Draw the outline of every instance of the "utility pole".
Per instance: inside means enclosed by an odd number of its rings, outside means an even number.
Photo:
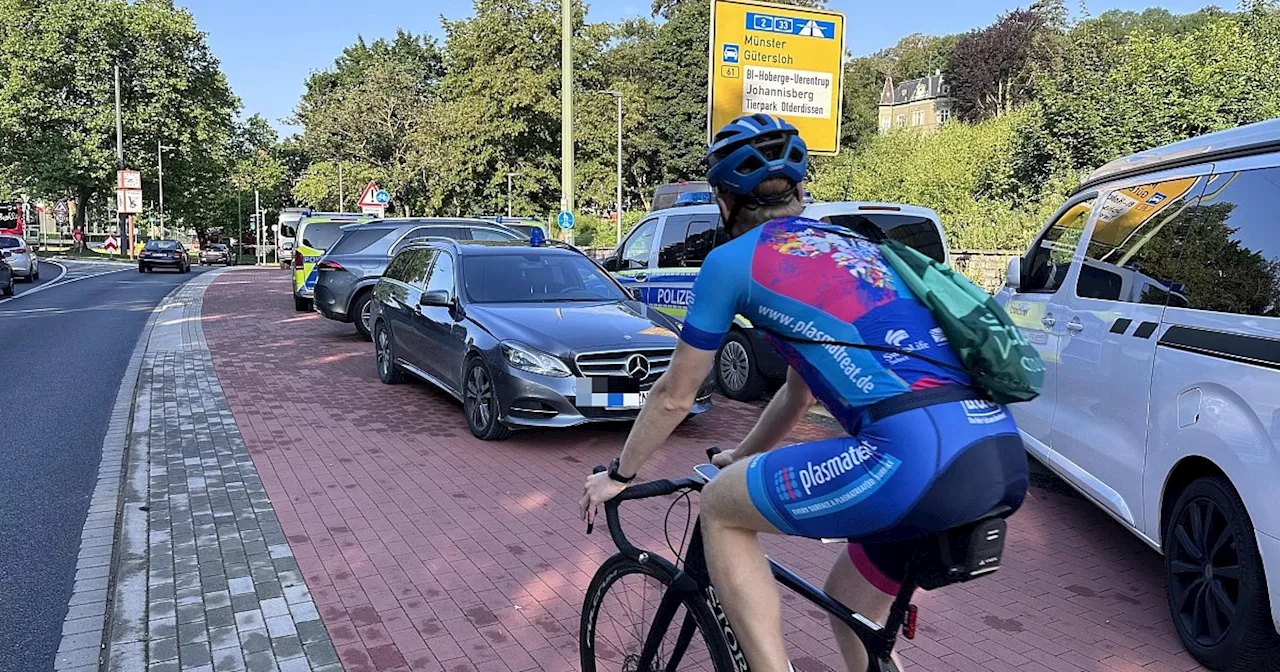
[[[507,183],[507,193],[508,199],[507,216],[509,220],[513,217],[512,194],[512,178],[515,173],[506,173]]]
[[[257,235],[255,239],[257,256],[261,257],[260,263],[265,265],[265,249],[262,242],[265,240],[264,229],[260,207],[259,189],[255,186],[254,190],[255,204],[255,218]]]
[[[115,105],[117,169],[124,170],[122,118],[120,84],[120,70],[117,62],[114,67],[114,83]],[[119,231],[121,239],[126,239],[126,214],[119,212],[121,203],[117,203],[117,214]],[[130,249],[130,256],[133,256],[133,248],[131,244]]]
[[[574,144],[573,111],[573,24],[573,0],[561,0],[562,6],[562,182],[562,208],[570,213],[574,212]],[[573,241],[573,229],[568,234],[570,245]]]
[[[242,208],[242,196],[240,188],[237,186],[237,233],[236,244],[233,246],[235,254],[235,259],[234,263],[238,265],[241,261],[241,254],[243,250],[243,244],[242,227],[243,223]]]
[[[343,183],[343,175],[342,162],[338,160],[338,181],[339,203],[339,212],[343,212],[345,207]]]
[[[616,213],[616,239],[620,244],[622,237],[621,223],[623,206],[622,201],[623,184],[622,180],[623,160],[622,146],[623,120],[623,95],[620,91],[612,90],[596,91],[597,94],[610,96],[614,98],[617,104],[617,152]]]

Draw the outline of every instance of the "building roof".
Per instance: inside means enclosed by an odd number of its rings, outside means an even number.
[[[890,105],[894,106],[909,103],[915,101],[942,98],[949,94],[949,88],[945,85],[944,76],[940,71],[936,71],[932,74],[921,78],[903,81],[895,85],[891,78],[886,78],[880,102],[882,106]]]

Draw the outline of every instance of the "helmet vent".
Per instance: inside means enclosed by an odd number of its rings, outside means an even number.
[[[756,155],[750,155],[745,158],[737,167],[735,171],[738,175],[746,176],[751,174],[766,166]]]

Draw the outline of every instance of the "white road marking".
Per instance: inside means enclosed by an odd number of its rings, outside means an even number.
[[[32,295],[54,287],[64,286],[78,281],[129,270],[128,268],[123,268],[76,277],[63,281],[60,279],[68,273],[68,269],[60,264],[56,264],[63,268],[63,273],[58,276],[55,280],[41,285],[20,294],[4,299],[0,299],[0,305],[10,301]]]

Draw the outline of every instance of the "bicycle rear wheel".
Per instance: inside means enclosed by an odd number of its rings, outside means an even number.
[[[724,636],[709,607],[697,597],[684,598],[665,634],[653,664],[643,671],[639,669],[641,651],[660,602],[674,578],[653,563],[641,564],[619,553],[606,561],[595,574],[586,593],[580,629],[580,653],[583,672],[634,672],[683,671],[734,672],[736,668]],[[675,666],[670,665],[678,652],[680,658]]]

